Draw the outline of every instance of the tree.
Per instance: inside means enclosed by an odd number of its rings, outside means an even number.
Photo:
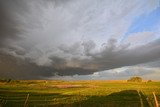
[[[152,80],[148,80],[147,82],[152,82]]]
[[[131,78],[126,81],[128,82],[142,82],[142,78],[137,76],[133,77],[131,77]]]

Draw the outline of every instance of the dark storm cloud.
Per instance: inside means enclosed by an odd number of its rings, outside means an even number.
[[[90,51],[90,50],[94,49],[95,45],[93,42],[89,41],[85,43],[81,44],[83,51],[82,57],[83,56],[87,57],[85,59],[81,58],[77,59],[78,63],[80,67],[91,67],[98,70],[106,70],[120,67],[127,66],[135,65],[143,63],[151,62],[159,59],[160,57],[160,39],[154,41],[149,43],[148,44],[133,48],[130,48],[127,44],[123,45],[118,45],[118,44],[115,39],[110,39],[108,42],[102,45],[101,49],[100,51],[95,53]],[[72,47],[66,47],[65,50],[68,50],[67,53],[72,53],[72,50],[69,49],[75,49]],[[76,49],[81,47],[80,46],[76,48]],[[74,50],[73,52],[75,52]]]
[[[13,6],[16,2],[15,0],[15,3],[13,1],[5,0],[1,0],[0,3],[0,43],[2,43],[5,39],[10,38],[15,38],[16,34],[19,32],[17,28],[16,30],[16,28],[18,24],[15,19],[14,15],[11,14],[15,14],[10,11],[11,10],[14,8],[10,7],[10,4],[13,4]],[[7,6],[7,10],[6,8]]]
[[[107,48],[102,52],[101,53],[100,52],[101,56],[100,58],[95,58],[95,62],[101,63],[100,64],[102,69],[112,68],[116,68],[118,67],[134,65],[142,63],[144,63],[156,60],[160,58],[160,39],[159,39],[145,45],[133,48],[123,48],[115,46],[114,43],[110,43],[113,44],[109,47],[105,47]]]
[[[99,2],[91,0],[87,0],[86,2],[81,1],[67,0],[0,0],[0,52],[4,53],[1,54],[0,59],[1,63],[0,68],[0,74],[5,76],[8,75],[15,77],[23,77],[26,75],[26,79],[35,78],[46,77],[54,75],[65,75],[84,74],[82,75],[90,74],[96,71],[106,70],[125,66],[129,66],[156,61],[156,60],[160,58],[160,40],[151,41],[144,45],[132,47],[128,44],[122,44],[118,43],[118,35],[122,35],[125,31],[130,23],[126,23],[125,18],[131,16],[138,11],[136,9],[142,8],[146,2],[139,2],[135,0],[133,4],[129,2],[124,1],[126,7],[118,5],[118,9],[115,5],[109,5],[110,1],[103,1]],[[115,4],[120,4],[118,0]],[[137,8],[131,8],[137,5]],[[115,36],[107,36],[109,35],[117,35]],[[109,39],[113,37],[117,39]],[[137,14],[144,13],[141,12]]]
[[[0,0],[0,43],[5,42],[6,39],[17,39],[22,32],[24,32],[24,27],[31,27],[32,28],[40,26],[35,24],[40,22],[37,21],[39,21],[38,19],[36,20],[34,16],[35,15],[36,17],[36,14],[39,15],[39,14],[42,10],[41,11],[41,6],[43,3],[43,7],[47,6],[48,2],[49,3],[53,4],[53,6],[58,6],[62,4],[62,2],[65,3],[65,1],[61,0],[54,0],[54,2],[52,2],[49,0],[45,1],[41,0],[38,1],[38,4],[37,1],[27,0]],[[24,21],[30,21],[30,23],[26,26],[26,24],[27,22]],[[23,21],[19,18],[22,18],[25,17]],[[37,13],[35,13],[34,12],[34,8],[36,11]],[[38,12],[37,10],[38,10],[40,11]],[[32,17],[33,19],[30,18]],[[32,23],[33,21],[33,25]],[[27,19],[28,17],[28,20]]]
[[[76,67],[72,68],[73,67],[66,67],[66,68],[58,66],[54,65],[54,67],[39,66],[34,63],[32,63],[28,60],[30,59],[21,60],[23,59],[16,58],[12,56],[2,52],[0,52],[0,77],[3,78],[21,79],[41,79],[50,77],[56,75],[61,75],[59,76],[66,75],[72,75],[76,74],[83,75],[91,74],[96,71],[92,70],[86,69]],[[55,60],[53,61],[58,61],[57,64],[61,63],[64,61],[59,61],[63,59],[53,58],[51,58]]]
[[[140,66],[149,67],[156,68],[160,67],[160,59],[157,59],[154,61],[142,64],[140,64]]]
[[[65,49],[64,50],[61,46],[60,49],[61,50],[65,53],[54,56],[47,57],[51,60],[51,64],[48,66],[43,65],[39,66],[38,66],[34,63],[33,62],[34,59],[22,60],[20,62],[20,65],[14,65],[16,64],[14,63],[18,61],[12,61],[5,56],[4,56],[10,63],[9,65],[8,63],[4,66],[14,66],[14,67],[16,71],[14,71],[16,76],[12,76],[16,78],[17,78],[17,73],[20,77],[20,75],[24,74],[27,76],[24,78],[29,79],[37,78],[49,77],[55,75],[62,75],[60,76],[67,75],[76,75],[74,74],[83,75],[87,75],[97,71],[107,70],[115,68],[117,68],[125,66],[130,66],[155,61],[154,65],[155,65],[159,62],[156,62],[160,57],[160,44],[159,40],[157,40],[145,45],[131,49],[128,46],[124,45],[119,45],[118,47],[116,40],[112,39],[107,42],[107,43],[103,44],[101,50],[98,50],[101,52],[95,53],[89,50],[95,49],[94,48],[94,43],[90,41],[89,40],[87,44],[86,41],[84,46],[84,43],[77,45],[78,46],[73,45],[70,47],[65,47]],[[81,55],[80,53],[79,56],[75,57],[75,49],[80,50],[76,52],[79,52],[82,47],[83,51]],[[86,50],[84,47],[93,47],[88,50]],[[1,73],[6,75],[4,71],[4,69]],[[4,64],[4,61],[1,61],[2,65]],[[123,74],[127,75],[127,71]],[[67,54],[68,57],[63,57]],[[12,58],[11,55],[9,58],[13,59]],[[25,64],[21,64],[24,61]],[[31,77],[26,75],[32,75]],[[24,55],[20,53],[19,55]],[[19,71],[23,71],[24,72],[19,72]],[[12,74],[7,73],[10,75]],[[152,66],[151,63],[150,66]],[[90,44],[91,46],[88,45]]]

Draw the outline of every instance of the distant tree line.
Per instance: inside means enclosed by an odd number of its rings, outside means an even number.
[[[142,82],[142,78],[137,76],[133,76],[135,77],[131,77],[131,78],[126,81],[128,82]]]
[[[10,79],[4,78],[0,78],[0,82],[7,82],[8,83],[12,81],[12,79],[8,78]]]
[[[130,77],[127,81],[128,82],[142,82],[143,79],[141,77],[135,76],[134,77]],[[145,81],[148,82],[152,82],[152,80],[147,80],[149,81]]]

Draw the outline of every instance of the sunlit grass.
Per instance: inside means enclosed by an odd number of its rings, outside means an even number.
[[[153,105],[153,97],[152,92],[155,92],[157,96],[158,100],[160,100],[160,82],[149,82],[131,83],[124,81],[92,81],[53,81],[35,80],[23,81],[25,80],[21,81],[12,81],[8,83],[6,82],[0,82],[0,104],[5,107],[20,107],[24,104],[27,94],[29,94],[29,98],[27,102],[28,106],[28,107],[41,106],[57,106],[59,107],[64,106],[75,107],[79,106],[84,107],[90,107],[91,105],[97,107],[104,107],[108,106],[108,107],[112,106],[121,107],[125,107],[128,105],[139,106],[140,102],[138,94],[139,91],[143,93],[144,97],[149,103]],[[115,104],[116,101],[116,106]]]

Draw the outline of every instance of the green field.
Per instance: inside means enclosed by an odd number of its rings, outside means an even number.
[[[98,80],[90,81],[55,81],[33,80],[28,80],[30,81],[20,80],[22,81],[1,82],[0,83],[0,107],[24,107],[26,101],[26,107],[154,107],[154,100],[152,92],[155,92],[158,99],[160,103],[160,82],[146,82],[132,83],[124,81],[102,81]],[[27,98],[27,94],[28,96],[28,101]]]

